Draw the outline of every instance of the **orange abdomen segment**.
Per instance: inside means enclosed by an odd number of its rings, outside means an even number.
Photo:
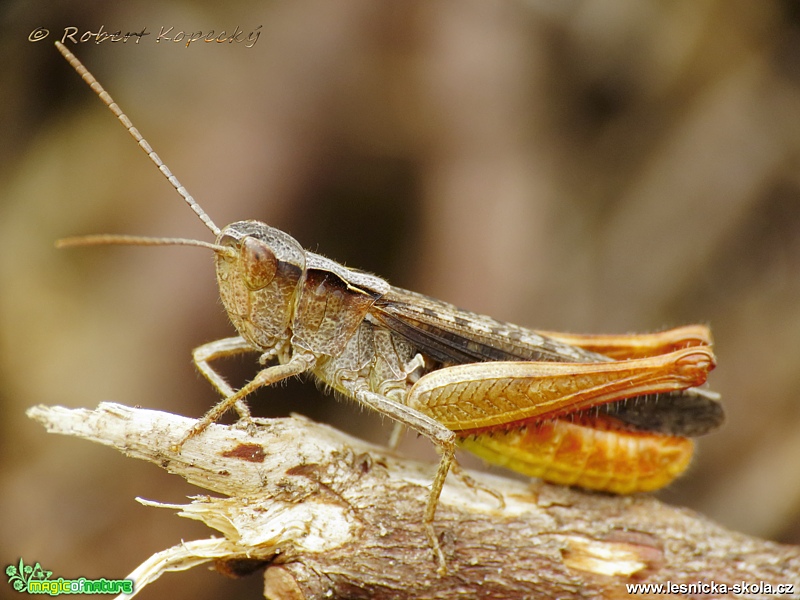
[[[459,445],[490,463],[505,467],[526,475],[540,478],[548,482],[622,494],[650,491],[666,486],[687,468],[693,452],[693,442],[687,438],[603,427],[601,422],[587,426],[574,422],[557,419],[515,429],[487,431],[459,439]]]

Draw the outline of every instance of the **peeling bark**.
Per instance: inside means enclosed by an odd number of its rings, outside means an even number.
[[[448,477],[436,516],[435,526],[448,562],[448,575],[439,577],[421,520],[435,466],[418,463],[300,417],[261,420],[253,433],[234,426],[214,425],[175,453],[173,446],[196,421],[166,413],[103,403],[95,410],[37,406],[27,412],[51,432],[77,436],[117,448],[127,456],[147,460],[207,490],[227,497],[198,496],[186,505],[144,504],[176,508],[180,515],[202,521],[225,536],[182,543],[151,557],[131,574],[137,591],[164,573],[212,562],[225,574],[241,575],[265,566],[266,598],[543,598],[628,598],[627,583],[793,584],[800,594],[800,549],[764,541],[726,530],[687,509],[671,507],[647,496],[619,497],[539,483],[529,484],[479,473]]]

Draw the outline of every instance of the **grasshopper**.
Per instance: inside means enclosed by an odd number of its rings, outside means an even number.
[[[378,276],[350,268],[307,250],[285,232],[258,221],[239,221],[220,229],[179,182],[104,89],[65,46],[56,41],[56,47],[108,107],[211,232],[215,241],[99,234],[61,240],[59,246],[103,244],[192,245],[213,250],[220,296],[238,335],[202,345],[193,351],[194,364],[224,398],[184,435],[179,447],[233,407],[246,423],[251,417],[243,400],[256,389],[307,373],[342,395],[355,400],[428,438],[442,453],[424,512],[423,526],[442,574],[447,563],[434,529],[434,517],[444,482],[453,464],[457,444],[488,461],[550,482],[618,493],[631,493],[662,488],[685,470],[693,452],[692,438],[719,427],[724,415],[717,395],[700,387],[715,364],[708,327],[696,325],[645,335],[578,335],[535,331],[466,311],[445,302],[392,286]],[[257,352],[262,369],[239,390],[234,390],[211,364],[222,357]]]

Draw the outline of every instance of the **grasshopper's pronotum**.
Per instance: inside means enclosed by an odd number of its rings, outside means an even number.
[[[446,562],[433,526],[438,500],[458,444],[494,463],[553,482],[619,493],[646,491],[665,486],[687,467],[693,448],[690,438],[720,426],[724,414],[715,394],[699,388],[714,365],[709,330],[703,326],[690,326],[653,334],[618,336],[586,336],[534,331],[465,311],[439,300],[391,286],[382,278],[349,268],[306,250],[285,232],[256,221],[240,221],[219,229],[177,180],[102,87],[65,46],[56,41],[57,48],[111,110],[216,238],[214,243],[186,239],[103,235],[62,240],[61,246],[94,244],[195,245],[213,250],[221,299],[239,335],[202,345],[193,352],[195,365],[224,397],[177,445],[200,433],[233,406],[245,420],[250,418],[243,399],[257,388],[308,372],[335,390],[426,436],[442,453],[424,514],[424,526],[442,572]],[[258,352],[263,369],[241,389],[235,391],[210,365],[217,358],[248,352]]]

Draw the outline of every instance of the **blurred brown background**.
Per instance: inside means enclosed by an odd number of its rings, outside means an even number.
[[[51,46],[64,27],[153,32],[141,44],[82,44],[74,48],[218,225],[253,217],[288,231],[310,249],[388,278],[392,282],[522,326],[579,332],[637,332],[702,321],[713,326],[719,366],[710,380],[728,409],[726,428],[700,441],[692,472],[661,494],[666,501],[695,508],[732,529],[789,543],[800,543],[800,4],[794,1],[442,1],[396,2],[338,1],[188,3],[16,2],[2,5],[0,114],[4,143],[0,148],[0,455],[0,543],[2,564],[37,561],[60,577],[123,577],[154,551],[213,533],[172,513],[139,506],[134,496],[175,503],[198,490],[157,470],[83,441],[48,435],[23,412],[38,403],[92,408],[104,399],[198,416],[218,399],[190,362],[191,348],[234,333],[219,303],[209,253],[201,249],[147,248],[53,249],[57,237],[100,232],[211,238],[128,136]],[[308,383],[296,382],[260,393],[251,403],[257,415],[303,413],[372,440],[386,440],[390,427],[350,403],[338,403]],[[235,583],[200,570],[162,578],[142,597],[258,597],[258,577]],[[162,25],[188,30],[261,29],[256,46],[154,43]],[[256,371],[248,356],[223,367],[239,383]],[[28,33],[41,25],[52,32],[45,42],[27,42]],[[408,438],[406,451],[432,457],[429,446]]]

